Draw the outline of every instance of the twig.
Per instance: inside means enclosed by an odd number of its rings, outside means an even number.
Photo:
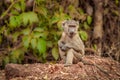
[[[36,8],[35,4],[36,4],[35,0],[33,2],[33,11],[35,11],[35,6]]]
[[[4,13],[0,16],[0,20],[2,20],[8,13],[12,8],[13,7],[15,3],[19,2],[21,0],[16,0],[18,1],[14,1]]]

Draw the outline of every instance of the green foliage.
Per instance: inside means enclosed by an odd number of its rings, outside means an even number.
[[[80,16],[80,14],[79,13],[73,5],[69,5],[71,6],[68,6],[70,16],[72,17],[70,18],[79,18]]]
[[[8,20],[5,20],[5,24],[6,23],[1,29],[0,27],[0,34],[2,34],[9,38],[10,35],[11,42],[13,45],[13,46],[9,45],[10,44],[6,45],[6,46],[11,49],[10,52],[7,53],[11,55],[8,55],[3,61],[3,63],[6,64],[10,62],[13,63],[21,63],[24,58],[25,53],[34,55],[38,61],[43,62],[45,61],[48,54],[53,56],[54,60],[58,60],[59,56],[58,52],[58,48],[57,43],[62,33],[62,29],[61,25],[62,21],[75,18],[84,22],[80,24],[83,25],[83,26],[85,30],[89,29],[91,24],[92,24],[92,17],[90,16],[84,17],[85,15],[85,13],[82,8],[76,8],[72,5],[71,4],[68,8],[68,14],[66,14],[63,7],[55,0],[35,0],[34,4],[33,11],[29,10],[26,10],[26,5],[25,0],[20,0],[19,2],[15,4],[11,10],[9,12],[11,15]],[[81,30],[80,33],[82,40],[87,41],[88,37],[88,34],[84,31]],[[0,36],[0,43],[1,43],[3,39],[1,35]],[[56,5],[53,7],[51,9],[51,6],[53,6],[52,2]],[[17,45],[14,46],[14,42]],[[17,46],[21,45],[20,46],[20,47]],[[31,51],[30,53],[28,52]],[[48,5],[49,4],[51,5]]]
[[[22,21],[24,26],[27,26],[28,24],[32,25],[30,24],[35,23],[39,21],[39,20],[36,13],[32,12],[25,12],[21,14]]]
[[[92,22],[92,17],[91,16],[87,16],[87,23],[90,25]]]
[[[84,31],[80,31],[80,34],[81,38],[83,41],[87,41],[88,37],[88,34]]]
[[[13,63],[21,63],[24,58],[24,52],[22,50],[16,49],[17,50],[13,50],[10,54],[10,62]]]
[[[24,47],[27,48],[29,47],[31,36],[23,36],[22,40],[23,44]]]
[[[52,50],[52,55],[56,61],[59,57],[58,50],[58,48],[54,47]]]
[[[115,0],[116,5],[119,5],[120,0],[119,2],[119,0]]]
[[[20,34],[19,32],[16,32],[12,34],[13,42],[17,42],[17,39]]]
[[[37,45],[37,41],[34,37],[32,40],[31,38],[31,45],[33,49],[36,49]]]
[[[39,55],[44,54],[46,51],[46,41],[44,39],[40,38],[39,37],[38,42],[37,48],[39,52]]]
[[[11,16],[9,22],[10,28],[12,29],[20,26],[21,24],[21,17],[19,16]]]
[[[22,33],[25,35],[29,35],[30,33],[30,28],[29,27],[27,28],[22,30]]]
[[[2,41],[2,36],[0,34],[0,45]]]
[[[79,8],[79,10],[78,10],[81,15],[84,15],[85,14],[83,10],[84,9]]]
[[[25,2],[25,0],[21,0],[20,2],[20,6],[23,13],[25,10],[25,5],[26,7]]]
[[[60,7],[59,12],[55,12],[53,17],[52,18],[50,23],[52,24],[50,25],[57,23],[58,28],[61,29],[61,22],[65,20],[70,19],[70,16],[66,15],[68,14],[63,13],[62,7]]]
[[[115,10],[112,10],[112,13],[117,16],[120,16],[119,11]]]
[[[91,28],[89,26],[87,23],[88,22],[84,22],[83,25],[86,30]]]
[[[24,26],[31,25],[33,23],[37,23],[39,20],[36,13],[32,12],[25,12],[21,14],[20,14],[17,16],[11,16],[9,20],[9,25],[11,29],[13,29],[17,27],[20,27],[22,24],[22,22]]]
[[[95,43],[93,46],[93,49],[97,50],[97,45]]]
[[[40,6],[36,8],[35,11],[47,18],[47,10],[44,6]]]
[[[2,64],[5,68],[5,65],[9,63],[10,61],[9,62],[9,57],[7,56],[3,59]]]

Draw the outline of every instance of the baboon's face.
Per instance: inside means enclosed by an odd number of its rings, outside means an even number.
[[[68,20],[64,22],[63,25],[64,32],[70,37],[72,37],[77,33],[79,25],[79,22],[72,20]]]

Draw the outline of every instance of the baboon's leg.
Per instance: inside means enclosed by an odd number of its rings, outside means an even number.
[[[65,64],[66,56],[65,52],[63,52],[59,47],[59,52],[61,60],[65,61],[64,62]]]
[[[74,55],[73,62],[73,64],[77,64],[79,61]]]
[[[73,50],[73,54],[75,58],[77,58],[78,61],[81,61],[84,55],[81,54],[81,53],[74,51]]]
[[[79,46],[79,43],[76,42],[75,44],[75,41],[73,42],[74,41],[67,43],[63,46],[65,46],[69,49],[70,48],[74,50],[75,51],[82,53],[84,56],[84,44],[83,46]]]
[[[73,60],[74,56],[73,53],[73,49],[71,49],[67,51],[66,60],[65,66],[69,66],[69,65],[73,64]]]

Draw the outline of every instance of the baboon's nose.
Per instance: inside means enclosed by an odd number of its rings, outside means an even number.
[[[75,32],[70,32],[70,35],[73,35],[74,33]]]

